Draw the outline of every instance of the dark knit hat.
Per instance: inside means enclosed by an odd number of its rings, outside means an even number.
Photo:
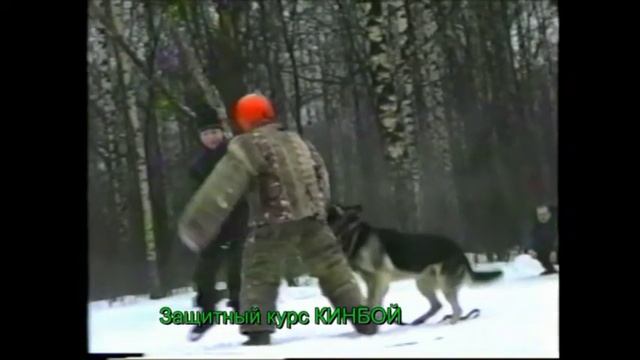
[[[198,131],[203,131],[209,129],[222,129],[222,125],[217,112],[214,108],[210,107],[207,103],[201,103],[193,107],[196,117],[197,127]]]

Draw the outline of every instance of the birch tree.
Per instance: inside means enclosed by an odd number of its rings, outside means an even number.
[[[124,53],[121,48],[116,47],[116,61],[120,64],[119,81],[124,99],[125,110],[124,114],[132,129],[135,146],[134,150],[138,184],[142,209],[143,223],[143,233],[148,265],[152,296],[158,296],[161,291],[162,287],[158,273],[157,257],[153,213],[150,195],[144,135],[142,126],[139,117],[134,83],[135,79],[132,72],[132,62]],[[131,36],[135,42],[140,34],[136,34],[136,27],[131,27],[128,35],[122,23],[130,23],[131,10],[134,5],[130,0],[113,0],[108,3],[107,14],[111,15],[111,21],[116,32],[126,37]]]

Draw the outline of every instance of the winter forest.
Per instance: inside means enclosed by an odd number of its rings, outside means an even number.
[[[273,100],[279,121],[313,142],[322,154],[330,171],[333,203],[362,205],[367,222],[404,231],[445,234],[459,241],[468,252],[502,254],[525,241],[539,203],[557,203],[557,140],[558,12],[555,1],[499,0],[88,0],[88,176],[90,301],[132,294],[150,294],[157,297],[190,284],[195,256],[177,238],[176,222],[194,190],[186,174],[199,145],[193,106],[204,101],[225,117],[234,101],[248,92],[260,92]]]

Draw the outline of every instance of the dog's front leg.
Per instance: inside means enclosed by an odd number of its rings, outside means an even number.
[[[382,306],[383,300],[389,288],[389,285],[391,281],[391,277],[384,273],[379,273],[372,276],[372,285],[369,291],[368,306],[370,310],[374,307],[378,306]],[[378,312],[376,320],[382,320],[383,314],[379,313]]]
[[[367,291],[367,301],[366,303],[370,308],[372,299],[375,297],[375,276],[373,273],[365,272],[360,272],[360,274],[365,282],[366,283]]]

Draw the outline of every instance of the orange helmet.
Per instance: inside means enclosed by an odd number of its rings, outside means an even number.
[[[243,132],[249,131],[263,123],[273,121],[275,115],[273,107],[270,101],[264,96],[256,94],[248,94],[238,100],[234,108],[234,117],[237,124]]]

